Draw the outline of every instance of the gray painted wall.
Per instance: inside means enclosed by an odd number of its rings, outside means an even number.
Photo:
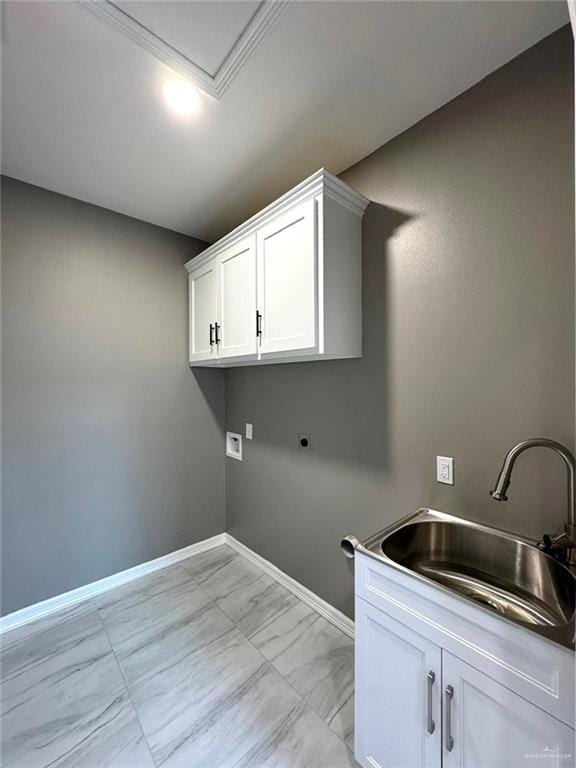
[[[506,450],[521,438],[544,434],[574,446],[574,251],[572,41],[569,28],[556,33],[343,174],[343,179],[374,201],[364,218],[364,356],[362,360],[282,365],[230,370],[227,374],[227,427],[240,432],[245,421],[254,422],[255,440],[244,444],[244,462],[227,462],[227,530],[336,606],[352,613],[353,578],[338,550],[339,537],[352,531],[362,538],[423,504],[531,535],[562,528],[565,506],[564,469],[559,459],[542,453],[522,457],[514,476],[508,504],[497,504],[487,496]],[[435,455],[455,456],[455,487],[435,483]],[[297,431],[312,433],[312,453],[296,451]]]
[[[224,474],[222,425],[224,410],[224,378],[219,371],[191,372],[187,364],[187,276],[182,264],[204,247],[201,242],[127,217],[6,178],[2,182],[3,354],[3,497],[2,610],[6,613],[188,545],[224,530]]]

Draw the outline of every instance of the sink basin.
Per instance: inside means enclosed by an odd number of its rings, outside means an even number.
[[[367,553],[407,570],[503,617],[570,647],[574,647],[574,621],[576,594],[576,578],[573,571],[539,549],[530,541],[496,529],[433,510],[420,510],[370,539],[361,548]]]
[[[410,524],[393,533],[382,542],[382,550],[390,559],[508,618],[531,624],[556,626],[567,623],[572,618],[575,593],[574,577],[564,566],[537,548],[516,540],[481,529],[448,522],[429,521]]]

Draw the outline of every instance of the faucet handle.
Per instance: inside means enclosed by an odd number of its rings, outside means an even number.
[[[575,546],[574,541],[564,532],[552,535],[548,534],[544,534],[541,540],[537,543],[538,548],[555,558],[562,561],[567,560],[570,552]]]

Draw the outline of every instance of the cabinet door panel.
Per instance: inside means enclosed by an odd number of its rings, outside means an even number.
[[[356,604],[356,725],[355,742],[356,758],[364,768],[441,768],[441,652],[440,648],[357,597]],[[429,716],[434,722],[433,732],[429,733]],[[435,679],[431,686],[427,676],[432,672]]]
[[[221,358],[255,355],[257,351],[256,342],[256,259],[255,236],[251,236],[221,253],[218,258],[218,281],[219,335],[220,341],[218,353]]]
[[[262,334],[260,340],[261,355],[293,350],[313,350],[317,343],[317,273],[315,217],[315,201],[311,199],[295,207],[260,230],[257,235],[258,295],[259,310],[262,315]]]
[[[444,715],[445,732],[443,736],[444,768],[527,768],[545,764],[549,768],[574,768],[574,747],[575,733],[571,728],[451,654],[443,650],[442,654],[443,674],[443,696],[447,686],[452,686],[453,692],[448,717],[448,702],[444,699]],[[448,734],[453,737],[453,748],[449,752],[446,742]],[[449,720],[451,733],[446,733]]]
[[[211,335],[210,326],[215,324],[217,316],[216,269],[213,260],[189,275],[189,315],[190,319],[189,342],[190,361],[203,361],[215,358],[217,353],[215,344],[210,344]]]

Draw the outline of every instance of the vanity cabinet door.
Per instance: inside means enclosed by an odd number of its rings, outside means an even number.
[[[217,350],[215,330],[215,326],[217,319],[217,292],[216,285],[217,277],[216,264],[213,260],[189,274],[189,362],[207,361],[217,358]]]
[[[575,768],[575,732],[571,728],[451,654],[443,650],[442,655],[443,677],[442,687],[444,732],[442,742],[444,768],[533,768],[538,765],[548,768]]]
[[[220,253],[217,257],[218,267],[218,335],[219,342],[218,351],[219,357],[224,359],[237,357],[256,356],[257,352],[256,339],[256,259],[255,236],[251,235]]]
[[[290,351],[305,351],[311,354],[315,351],[317,344],[317,278],[316,219],[315,202],[312,198],[288,210],[257,231],[258,309],[261,317],[259,345],[262,357]]]
[[[356,711],[355,748],[357,761],[365,768],[441,768],[441,652],[440,648],[361,599],[356,598]]]

